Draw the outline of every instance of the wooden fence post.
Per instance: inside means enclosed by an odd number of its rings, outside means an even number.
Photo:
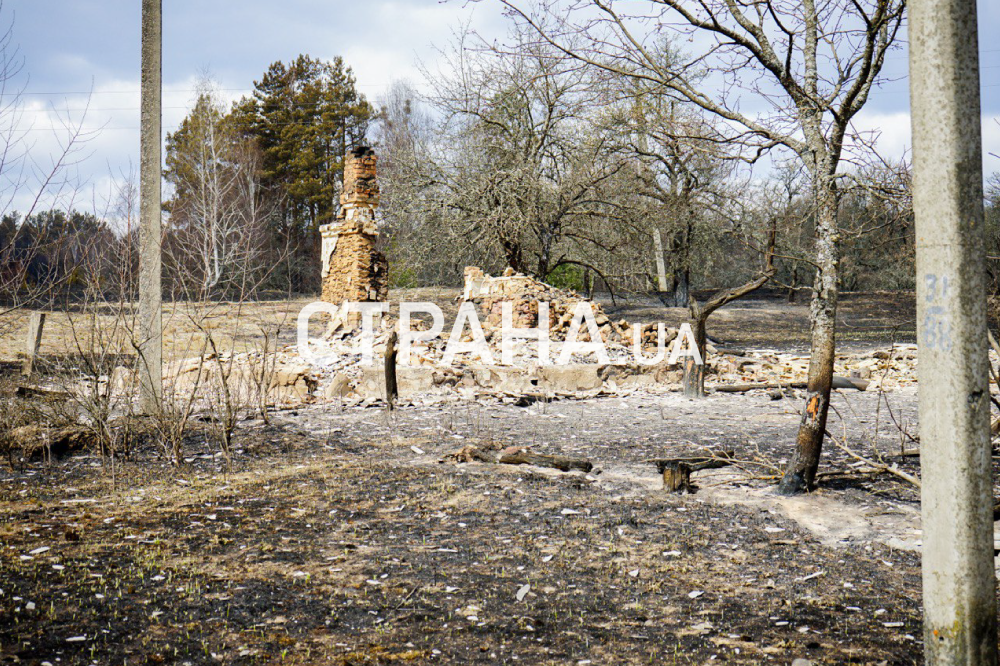
[[[35,361],[39,351],[46,316],[44,312],[31,312],[25,347],[26,356],[22,368],[22,374],[27,377],[31,375],[34,370]]]

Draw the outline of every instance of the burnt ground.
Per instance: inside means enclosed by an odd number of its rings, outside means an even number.
[[[808,294],[800,292],[795,303],[788,303],[786,291],[762,290],[749,297],[734,302],[712,314],[708,326],[709,334],[732,345],[789,351],[808,352],[809,340]],[[846,353],[888,346],[895,342],[915,342],[915,300],[913,294],[888,292],[868,293],[845,292],[839,295],[838,316],[838,351]],[[611,318],[647,321],[661,320],[675,327],[687,318],[687,309],[665,308],[656,300],[645,297],[622,299],[613,304],[609,298],[603,296],[600,301]],[[697,292],[696,297],[704,303],[715,292]]]
[[[849,472],[853,460],[834,448],[825,463],[824,487],[812,497],[776,503],[768,491],[796,427],[798,399],[770,400],[766,395],[712,396],[701,402],[636,393],[631,396],[540,404],[525,408],[493,403],[459,402],[403,408],[393,416],[377,409],[338,410],[330,405],[277,414],[273,425],[247,424],[232,471],[193,434],[186,465],[173,469],[149,451],[138,451],[111,475],[96,457],[80,456],[3,473],[0,563],[0,663],[127,664],[302,664],[477,663],[490,664],[789,663],[798,656],[820,663],[920,663],[919,555],[886,544],[890,535],[836,530],[860,517],[913,515],[916,491],[889,477]],[[590,457],[599,468],[589,476],[524,467],[439,462],[445,454],[467,443],[531,443],[538,451]],[[736,450],[741,470],[696,472],[697,493],[664,494],[648,458],[690,453],[694,445]],[[848,415],[847,435],[857,449],[873,456],[875,393],[836,397],[837,412]],[[912,418],[913,395],[891,396],[896,419]],[[886,456],[898,447],[899,435],[882,423],[881,449]],[[834,523],[826,533],[801,516],[822,520],[826,512]]]
[[[908,441],[895,425],[915,429],[915,394],[906,388],[886,394],[852,392],[835,395],[820,490],[805,498],[781,499],[770,492],[794,437],[801,402],[792,390],[778,401],[763,393],[712,396],[693,403],[676,394],[644,394],[534,404],[524,408],[490,401],[455,400],[406,405],[395,413],[325,404],[275,414],[271,424],[247,422],[239,433],[231,467],[198,430],[190,435],[184,466],[171,467],[148,441],[113,468],[92,453],[0,469],[0,664],[640,664],[789,663],[800,656],[816,664],[921,664],[918,494],[896,477],[876,473],[835,444],[917,473],[916,459],[891,457]],[[514,466],[443,461],[447,454],[469,443],[479,446],[529,445],[539,452],[588,457],[597,467],[590,475]],[[703,448],[736,451],[737,467],[696,472],[694,494],[665,494],[650,458],[686,455]],[[715,335],[742,344],[767,319],[788,327],[785,344],[801,339],[801,330],[774,313],[782,304],[747,305],[752,314],[713,317]],[[882,336],[894,335],[907,306],[874,300],[843,311]]]

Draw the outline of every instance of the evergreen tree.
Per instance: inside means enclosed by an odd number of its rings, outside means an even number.
[[[262,185],[280,197],[280,228],[272,229],[272,241],[285,248],[288,280],[294,289],[315,289],[318,277],[318,227],[331,221],[336,214],[345,154],[350,148],[363,142],[374,115],[374,109],[357,90],[354,74],[339,57],[327,62],[303,54],[289,64],[274,62],[255,85],[253,94],[237,103],[231,115],[235,131],[256,143],[262,155],[261,173]]]
[[[354,75],[339,57],[328,63],[305,55],[301,55],[289,65],[279,62],[271,65],[260,81],[256,82],[254,94],[237,104],[233,114],[236,126],[242,133],[255,139],[263,152],[263,176],[265,183],[280,186],[284,194],[287,221],[299,225],[302,230],[313,230],[332,219],[336,212],[336,200],[343,168],[343,159],[347,150],[363,141],[374,114],[371,106],[357,90]]]

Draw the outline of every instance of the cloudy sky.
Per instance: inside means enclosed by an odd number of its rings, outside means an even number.
[[[417,60],[425,61],[433,70],[436,46],[444,46],[452,32],[466,21],[486,35],[501,35],[503,22],[496,5],[488,1],[476,4],[455,0],[164,0],[164,130],[174,130],[192,103],[195,85],[204,72],[209,72],[228,96],[237,98],[248,91],[271,62],[291,59],[303,52],[322,59],[341,55],[355,71],[360,89],[371,99],[376,99],[394,79],[421,80]],[[75,158],[86,191],[96,199],[138,161],[139,0],[0,0],[0,28],[13,22],[13,40],[23,58],[26,78],[22,124],[37,163],[43,167],[61,139],[59,117],[79,118],[89,101],[85,127],[96,131]],[[898,157],[909,146],[908,88],[905,50],[892,55],[885,72],[895,80],[876,92],[857,125],[882,131],[879,146],[883,153]],[[984,131],[986,151],[1000,152],[1000,43],[981,37]],[[989,36],[1000,23],[1000,2],[979,0],[981,33]],[[1000,172],[1000,158],[985,157],[987,170]]]

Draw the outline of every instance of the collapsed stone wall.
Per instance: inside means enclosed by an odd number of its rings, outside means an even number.
[[[579,302],[587,302],[592,310],[604,344],[632,345],[632,325],[624,319],[616,322],[610,319],[600,304],[590,301],[574,291],[559,289],[531,277],[519,274],[508,268],[502,276],[490,276],[477,267],[466,267],[464,274],[464,285],[463,298],[476,304],[483,319],[484,333],[501,330],[503,303],[511,302],[512,324],[515,328],[538,328],[539,302],[549,302],[549,333],[552,340],[565,340]],[[647,327],[642,330],[642,347],[656,344],[656,327]],[[668,344],[677,335],[675,330],[669,328],[664,342]],[[585,327],[580,330],[580,341],[589,341],[589,330]]]
[[[320,227],[322,242],[322,301],[338,304],[348,301],[359,302],[384,301],[388,296],[388,266],[384,255],[377,249],[378,235],[375,214],[379,201],[379,189],[376,170],[377,158],[372,149],[361,147],[353,150],[345,156],[344,185],[340,200],[341,206],[336,222]]]

